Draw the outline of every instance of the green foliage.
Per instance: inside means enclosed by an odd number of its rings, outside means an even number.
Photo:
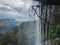
[[[58,24],[57,27],[57,36],[60,37],[60,24]]]
[[[16,33],[17,29],[13,29],[15,30],[8,31],[8,32],[4,34],[0,33],[0,45],[17,45],[17,39],[18,41],[17,35],[17,31]]]

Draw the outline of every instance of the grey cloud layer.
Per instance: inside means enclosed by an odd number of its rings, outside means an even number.
[[[30,0],[26,0],[29,2],[27,2],[23,0],[0,0],[0,18],[5,18],[9,17],[7,18],[12,18],[24,20],[28,20],[27,12],[29,8],[31,5]],[[6,16],[7,16],[8,17],[6,17]]]

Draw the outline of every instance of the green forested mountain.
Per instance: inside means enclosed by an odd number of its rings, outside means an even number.
[[[24,45],[34,45],[35,43],[35,41],[38,36],[37,34],[39,26],[37,29],[37,24],[36,26],[37,21],[25,21],[27,22],[22,22],[19,27],[18,30],[19,28],[19,34],[21,34],[19,37],[19,44]],[[20,39],[20,37],[21,37],[21,38]]]

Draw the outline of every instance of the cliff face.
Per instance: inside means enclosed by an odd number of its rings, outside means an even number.
[[[19,29],[19,35],[20,33],[19,38],[19,44],[24,45],[35,45],[38,35],[38,32],[37,31],[39,27],[37,29],[38,24],[37,26],[37,21],[30,21],[32,22],[27,21],[29,22],[24,22],[20,24]]]

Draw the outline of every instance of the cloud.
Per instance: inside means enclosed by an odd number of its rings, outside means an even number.
[[[24,9],[28,9],[30,7],[31,3],[30,2],[32,1],[28,0],[23,1],[25,0],[0,0],[0,3],[5,4],[7,4],[12,7],[19,7]]]
[[[25,11],[29,9],[32,4],[31,2],[33,1],[30,0],[0,0],[0,7],[4,7],[12,10],[19,11],[18,9],[21,9]],[[15,9],[14,10],[14,8],[15,8]],[[17,9],[16,10],[16,8],[17,8]]]
[[[0,10],[0,19],[6,19],[4,18],[11,19],[17,19],[24,20],[28,20],[28,16],[21,13],[20,13],[13,11],[6,11]]]
[[[0,14],[6,14],[4,15],[9,14],[9,16],[15,17],[13,16],[18,17],[20,16],[23,17],[23,14],[19,13],[15,11],[6,11],[0,10]]]
[[[28,18],[29,18],[27,14],[28,10],[32,4],[31,0],[0,0],[0,18],[11,18],[23,20],[28,20]]]
[[[11,7],[4,5],[0,4],[0,8],[5,7],[9,9],[13,9]]]
[[[14,10],[14,11],[16,10],[11,7],[3,4],[0,4],[0,10],[4,10],[5,11],[10,10]]]

